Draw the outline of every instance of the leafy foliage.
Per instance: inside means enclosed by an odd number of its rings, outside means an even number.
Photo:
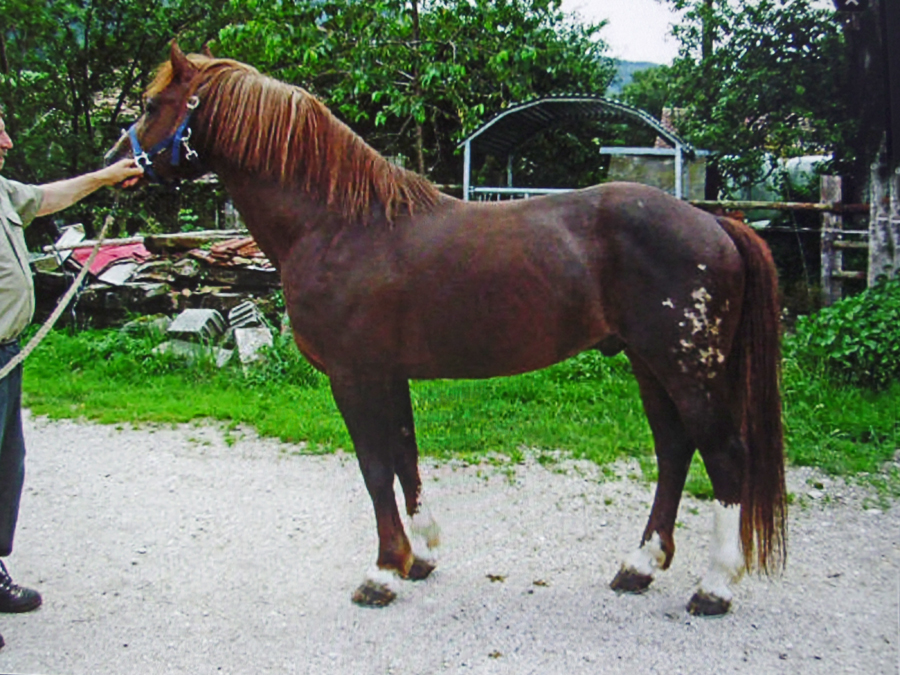
[[[672,66],[646,71],[622,92],[626,100],[655,109],[663,99],[665,107],[677,109],[677,130],[696,146],[713,151],[712,161],[725,181],[722,186],[737,191],[763,181],[774,168],[767,155],[779,158],[836,152],[839,156],[849,155],[849,140],[854,132],[855,117],[843,95],[848,75],[847,52],[843,34],[832,10],[818,8],[814,0],[670,0],[676,9],[684,10],[681,22],[673,29],[681,49]]]
[[[819,366],[839,382],[881,389],[900,378],[900,279],[885,280],[859,294],[845,299],[808,317],[803,317],[798,321],[795,334],[786,338],[787,351],[813,367]]]
[[[238,13],[233,23],[221,31],[216,49],[226,55],[250,62],[269,74],[304,87],[316,94],[382,153],[407,160],[407,165],[440,182],[459,182],[461,163],[456,144],[491,116],[514,103],[552,92],[604,92],[616,72],[612,60],[604,56],[605,45],[597,36],[602,24],[581,25],[560,11],[560,0],[428,0],[422,3],[387,0],[364,3],[353,0],[332,0],[328,2],[263,3],[252,0],[231,0]]]
[[[662,118],[664,108],[671,105],[676,95],[673,89],[675,85],[675,77],[670,66],[662,65],[656,65],[634,72],[631,77],[631,81],[623,86],[622,97],[628,103],[651,114],[658,119]]]
[[[240,59],[277,78],[309,88],[382,153],[393,157],[439,182],[459,182],[462,162],[455,145],[470,131],[509,104],[551,92],[585,91],[602,93],[614,76],[614,66],[597,34],[603,24],[583,25],[560,10],[560,0],[416,0],[412,1],[302,0],[283,2],[240,0],[218,3],[181,0],[71,0],[0,0],[5,22],[0,35],[0,97],[6,109],[5,120],[17,147],[7,160],[6,175],[26,182],[41,183],[84,172],[100,165],[102,154],[141,111],[141,95],[173,36],[190,52],[209,42],[215,54]],[[199,192],[212,193],[208,185],[199,191],[143,190],[139,199],[122,198],[133,215],[127,227],[130,233],[146,223],[167,230],[178,229],[178,212],[192,208],[200,220],[191,226],[209,227],[211,218],[193,202]],[[66,219],[80,219],[92,230],[96,205],[110,206],[111,193],[103,191],[66,213]]]
[[[185,0],[71,0],[0,0],[6,23],[0,35],[0,98],[6,107],[6,120],[17,146],[8,159],[6,175],[29,182],[45,182],[97,167],[102,153],[140,112],[140,95],[174,35],[191,52],[210,41],[215,54],[241,59],[276,77],[309,88],[377,149],[441,183],[458,183],[462,159],[456,145],[477,126],[515,102],[553,93],[605,93],[616,72],[600,34],[604,22],[586,25],[561,10],[560,0],[376,0],[331,0],[192,2]],[[845,70],[843,38],[832,12],[816,8],[812,0],[669,0],[685,14],[675,33],[683,49],[673,66],[641,71],[626,89],[625,99],[658,115],[664,106],[681,109],[680,130],[697,146],[714,150],[713,161],[737,186],[753,182],[772,168],[761,160],[767,151],[779,156],[840,149],[855,119],[841,95]],[[516,157],[516,181],[522,185],[587,185],[603,179],[604,167],[595,150],[600,138],[606,144],[621,130],[610,125],[589,129],[583,124],[549,131]],[[121,200],[132,215],[125,229],[177,230],[179,212],[190,208],[198,217],[195,227],[215,226],[215,207],[222,199],[208,185],[175,193],[154,189]],[[108,207],[112,196],[105,190],[65,214],[95,230],[97,206]],[[494,180],[506,174],[505,157],[480,172]]]
[[[21,179],[36,183],[84,171],[97,165],[101,153],[119,136],[120,124],[136,115],[134,92],[144,88],[167,43],[174,35],[201,36],[221,15],[214,5],[201,7],[192,2],[152,0],[144,3],[125,0],[77,0],[61,3],[48,0],[3,0],[4,28],[2,37],[4,60],[0,67],[0,92],[20,151],[9,158]]]
[[[73,0],[62,3],[51,0],[0,0],[4,23],[0,36],[0,96],[5,108],[5,120],[16,147],[8,157],[4,174],[29,183],[43,183],[89,171],[99,166],[105,152],[140,112],[139,95],[165,52],[165,46],[176,34],[192,42],[201,42],[223,22],[227,3],[196,3],[184,0]],[[95,206],[111,202],[111,193],[104,190],[66,213],[66,220],[80,219],[91,229]],[[161,198],[155,206],[166,204],[167,198]],[[136,202],[131,207],[138,212],[142,206]]]

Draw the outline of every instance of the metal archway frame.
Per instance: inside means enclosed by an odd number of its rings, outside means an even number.
[[[694,157],[696,153],[693,147],[645,111],[611,99],[592,96],[572,95],[541,98],[513,106],[492,118],[459,145],[464,148],[463,196],[466,201],[479,192],[489,192],[495,194],[513,193],[544,194],[566,190],[553,189],[512,190],[511,161],[513,151],[527,140],[549,126],[573,119],[601,119],[611,117],[625,118],[650,127],[673,148],[639,148],[605,147],[600,149],[601,154],[662,155],[675,157],[675,195],[681,199],[683,195],[683,173],[684,159]],[[508,156],[508,188],[472,188],[470,171],[474,152],[497,157]]]

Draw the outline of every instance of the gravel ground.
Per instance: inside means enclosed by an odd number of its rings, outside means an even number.
[[[431,508],[444,533],[438,570],[425,582],[405,584],[396,603],[384,610],[358,609],[348,598],[376,554],[374,519],[353,455],[303,456],[296,447],[209,426],[130,429],[27,417],[26,432],[30,455],[16,550],[8,561],[15,580],[41,590],[45,605],[33,614],[0,616],[0,631],[8,643],[0,653],[0,672],[40,674],[113,673],[341,673],[731,673],[897,673],[900,549],[897,505],[886,511],[870,507],[870,495],[860,488],[822,479],[809,471],[789,471],[789,486],[799,496],[790,516],[790,556],[786,575],[774,581],[749,576],[738,588],[731,615],[716,620],[690,617],[683,608],[706,565],[710,505],[688,498],[682,505],[675,562],[643,596],[616,596],[607,586],[623,556],[637,543],[651,502],[651,486],[628,478],[603,480],[591,464],[564,462],[548,467],[532,462],[513,468],[425,463],[423,473]]]

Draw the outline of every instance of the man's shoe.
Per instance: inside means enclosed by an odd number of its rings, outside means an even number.
[[[21,587],[14,583],[2,561],[0,561],[0,613],[20,613],[34,610],[42,604],[42,598],[37,591]]]

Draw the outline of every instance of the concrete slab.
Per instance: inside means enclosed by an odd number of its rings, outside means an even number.
[[[261,358],[260,351],[263,347],[273,347],[273,337],[271,332],[268,328],[262,327],[256,327],[254,328],[239,328],[234,331],[234,335],[237,349],[241,363],[245,365],[256,361]]]
[[[223,334],[226,327],[225,320],[219,312],[213,309],[186,309],[174,319],[168,330],[168,334],[173,338],[194,342],[210,343]]]

